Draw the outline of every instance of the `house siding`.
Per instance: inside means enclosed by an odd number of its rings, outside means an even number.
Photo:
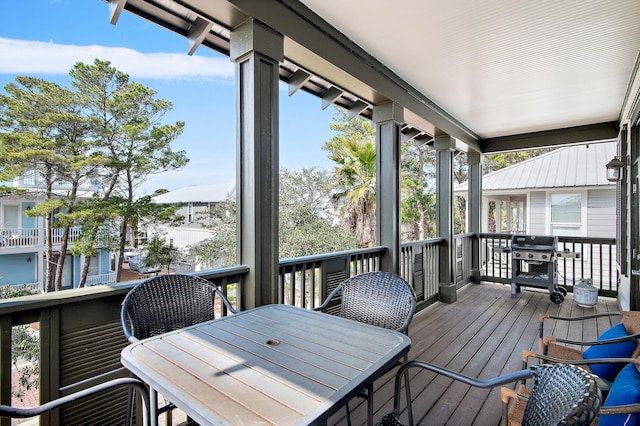
[[[529,212],[530,216],[529,219],[528,234],[543,235],[547,233],[546,218],[546,191],[536,191],[529,194]]]
[[[22,222],[22,228],[35,229],[36,227],[36,217],[29,217],[24,214],[27,211],[31,210],[35,206],[36,202],[22,202],[21,208],[22,210],[22,216],[21,220]]]
[[[34,255],[33,253],[25,253],[21,254],[11,254],[0,256],[0,285],[15,285],[30,284],[37,281],[36,277]],[[27,261],[31,258],[31,262]]]
[[[615,192],[610,190],[600,189],[588,191],[587,210],[587,236],[597,238],[615,238],[616,232],[616,207]]]
[[[100,256],[99,271],[100,274],[106,274],[110,272],[110,254],[108,250],[102,249],[99,256]]]

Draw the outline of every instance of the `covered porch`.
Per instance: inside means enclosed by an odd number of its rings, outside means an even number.
[[[414,318],[409,331],[413,344],[408,359],[421,359],[474,378],[487,379],[522,369],[521,352],[525,349],[537,351],[538,316],[542,313],[570,317],[617,311],[615,298],[600,298],[596,307],[582,308],[569,296],[565,304],[557,305],[551,302],[544,291],[528,289],[516,297],[511,297],[509,286],[493,283],[466,285],[458,294],[457,304],[436,303],[418,313]],[[502,413],[499,388],[489,389],[474,388],[432,373],[413,371],[411,375],[412,403],[415,424],[438,425],[499,425]],[[570,328],[555,327],[555,335],[562,338],[591,340],[613,325],[607,318],[574,323]],[[380,419],[393,408],[394,378],[393,372],[375,382],[375,419]],[[352,425],[365,425],[367,420],[365,399],[353,399],[350,404]],[[329,425],[346,426],[345,410],[341,410],[329,420]],[[402,418],[406,423],[406,401],[403,394],[401,400]],[[173,415],[176,422],[185,422],[184,414],[179,411]]]
[[[186,38],[190,55],[204,46],[225,53],[236,63],[237,107],[238,265],[201,274],[233,294],[238,308],[245,309],[271,303],[285,303],[312,308],[327,292],[329,284],[366,269],[399,273],[417,289],[420,310],[410,328],[411,356],[477,377],[490,377],[520,368],[520,350],[534,347],[539,312],[581,314],[569,295],[563,305],[552,304],[546,291],[526,291],[510,297],[508,260],[504,272],[500,262],[485,262],[487,238],[502,246],[509,237],[481,235],[482,158],[487,153],[618,139],[618,155],[626,161],[618,186],[616,252],[605,252],[607,285],[596,310],[638,309],[638,180],[638,157],[640,76],[636,59],[640,5],[636,0],[607,3],[572,2],[575,26],[589,21],[587,29],[561,25],[556,19],[568,13],[555,2],[542,2],[537,10],[511,10],[509,31],[492,35],[493,42],[447,56],[448,26],[459,12],[438,2],[411,2],[403,10],[380,4],[373,8],[367,1],[350,2],[277,0],[269,1],[182,1],[108,0],[110,21],[115,24],[122,13],[136,14]],[[301,89],[319,97],[325,107],[334,103],[373,120],[377,133],[377,213],[376,247],[339,254],[331,262],[316,258],[278,259],[278,81],[286,81],[292,94]],[[133,283],[83,289],[3,302],[0,307],[0,380],[2,404],[10,403],[11,327],[34,322],[39,324],[42,363],[40,373],[41,401],[53,399],[106,378],[127,375],[118,355],[126,344],[118,321],[119,305]],[[402,244],[400,232],[400,146],[409,139],[431,145],[437,154],[437,239]],[[497,396],[435,379],[423,373],[413,378],[416,418],[430,424],[498,424],[501,415]],[[541,49],[539,63],[553,58],[540,81],[522,77],[522,61],[509,70],[497,56],[494,67],[483,69],[480,61],[467,64],[465,73],[455,73],[456,65],[480,53],[501,52],[500,40],[517,40],[510,53],[524,52],[538,32],[514,38],[522,24],[553,16],[554,30],[543,32],[552,48]],[[120,422],[126,395],[118,393],[43,418],[43,424],[83,424],[87,412],[99,413],[105,424]],[[609,82],[586,102],[584,92],[567,96],[564,90],[576,76],[570,71],[557,81],[551,77],[578,58],[593,61],[614,49],[614,57],[594,80],[581,74],[587,86],[601,80]],[[453,226],[453,158],[462,152],[469,163],[468,234],[456,237]],[[551,41],[587,33],[602,34],[600,16],[615,37],[589,51],[580,46],[595,47],[577,36],[569,49]],[[469,1],[470,18],[460,26],[490,22],[508,2],[498,2],[478,12]],[[390,376],[378,383],[376,419],[390,409],[393,389]],[[415,23],[408,26],[402,17],[446,17],[431,34]],[[428,74],[430,60],[442,64],[441,75],[463,77],[437,84],[419,77]],[[409,55],[402,48],[428,38],[441,39],[435,50]],[[363,424],[364,406],[354,406],[355,424]],[[505,96],[499,77],[503,71],[512,78]],[[600,333],[595,324],[577,333],[593,337]],[[471,105],[484,94],[500,95]],[[550,108],[560,98],[573,102]],[[486,32],[472,26],[472,38]],[[610,246],[611,240],[586,245]],[[493,83],[469,87],[471,81]],[[339,413],[332,424],[345,422]],[[604,110],[583,108],[587,106],[605,106]],[[390,19],[385,12],[403,13]],[[486,276],[504,284],[488,283]],[[418,64],[406,59],[420,57]],[[584,244],[578,239],[568,243]]]
[[[186,54],[197,55],[198,49],[212,49],[228,57],[236,67],[236,195],[238,236],[237,262],[250,268],[238,297],[242,309],[278,302],[278,240],[279,110],[280,82],[286,83],[289,97],[301,91],[317,96],[323,109],[334,104],[346,109],[351,117],[360,116],[370,119],[376,131],[376,246],[381,247],[378,269],[398,273],[404,268],[401,227],[401,154],[403,144],[410,141],[428,146],[435,151],[436,237],[440,239],[436,279],[440,292],[452,294],[458,288],[458,248],[454,234],[454,157],[464,155],[467,165],[466,232],[476,236],[485,230],[482,218],[483,166],[485,154],[616,141],[616,157],[619,161],[616,202],[616,235],[605,235],[616,240],[615,265],[619,304],[626,309],[638,308],[638,244],[637,187],[638,129],[640,79],[638,53],[640,6],[634,1],[555,4],[547,1],[528,7],[500,1],[481,6],[469,0],[455,7],[439,1],[412,1],[400,7],[382,4],[373,7],[367,2],[277,0],[261,2],[238,0],[209,2],[187,1],[108,0],[109,23],[117,25],[121,15],[129,13],[150,21],[186,39]],[[481,281],[480,239],[471,239],[470,280]],[[604,167],[588,169],[595,174],[605,175]],[[585,198],[585,206],[596,201]]]

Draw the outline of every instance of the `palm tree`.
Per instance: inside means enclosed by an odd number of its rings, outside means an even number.
[[[334,200],[340,207],[342,223],[355,233],[359,247],[365,247],[375,244],[376,180],[376,164],[375,131],[371,126],[370,121],[362,117],[348,119],[346,111],[337,108],[333,119],[335,123],[330,126],[332,130],[340,133],[324,144],[323,149],[330,152],[329,159],[335,162],[334,171],[337,191],[333,194]]]

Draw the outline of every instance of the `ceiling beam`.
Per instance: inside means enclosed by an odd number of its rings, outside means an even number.
[[[602,142],[617,138],[619,130],[618,122],[610,122],[537,132],[508,136],[484,139],[480,141],[483,153],[491,153],[550,147],[554,146],[575,144],[591,142]]]
[[[188,55],[191,56],[195,53],[196,49],[200,46],[213,25],[213,23],[202,18],[198,16],[189,28],[187,36],[188,42]]]
[[[117,22],[122,11],[123,10],[127,0],[108,0],[109,12],[109,20],[110,24],[115,25]]]
[[[327,90],[322,96],[322,110],[326,109],[326,108],[334,103],[343,93],[343,91],[334,86],[333,86]]]
[[[479,136],[434,102],[414,88],[374,57],[368,53],[297,0],[273,0],[269,1],[241,0],[227,0],[245,14],[254,17],[293,41],[305,50],[296,52],[285,50],[285,57],[296,63],[300,63],[306,70],[328,81],[341,87],[363,100],[373,105],[389,101],[395,102],[412,111],[445,133],[473,146],[478,144]],[[353,78],[357,80],[369,89],[355,90],[347,84],[341,84]],[[331,76],[323,72],[330,70]],[[290,56],[298,53],[300,57]]]
[[[299,68],[289,79],[288,84],[288,95],[291,96],[298,90],[308,81],[311,76],[310,74],[306,72]]]
[[[352,119],[357,116],[365,110],[369,105],[361,100],[358,100],[352,104],[349,108],[349,116],[348,114],[349,119]]]

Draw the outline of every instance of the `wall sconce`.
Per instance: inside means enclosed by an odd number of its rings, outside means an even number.
[[[30,264],[32,260],[29,256],[27,259],[28,264],[29,262]]]
[[[606,177],[608,181],[613,182],[619,182],[622,176],[621,169],[628,165],[628,160],[626,156],[621,157],[615,156],[610,162],[606,164]]]

